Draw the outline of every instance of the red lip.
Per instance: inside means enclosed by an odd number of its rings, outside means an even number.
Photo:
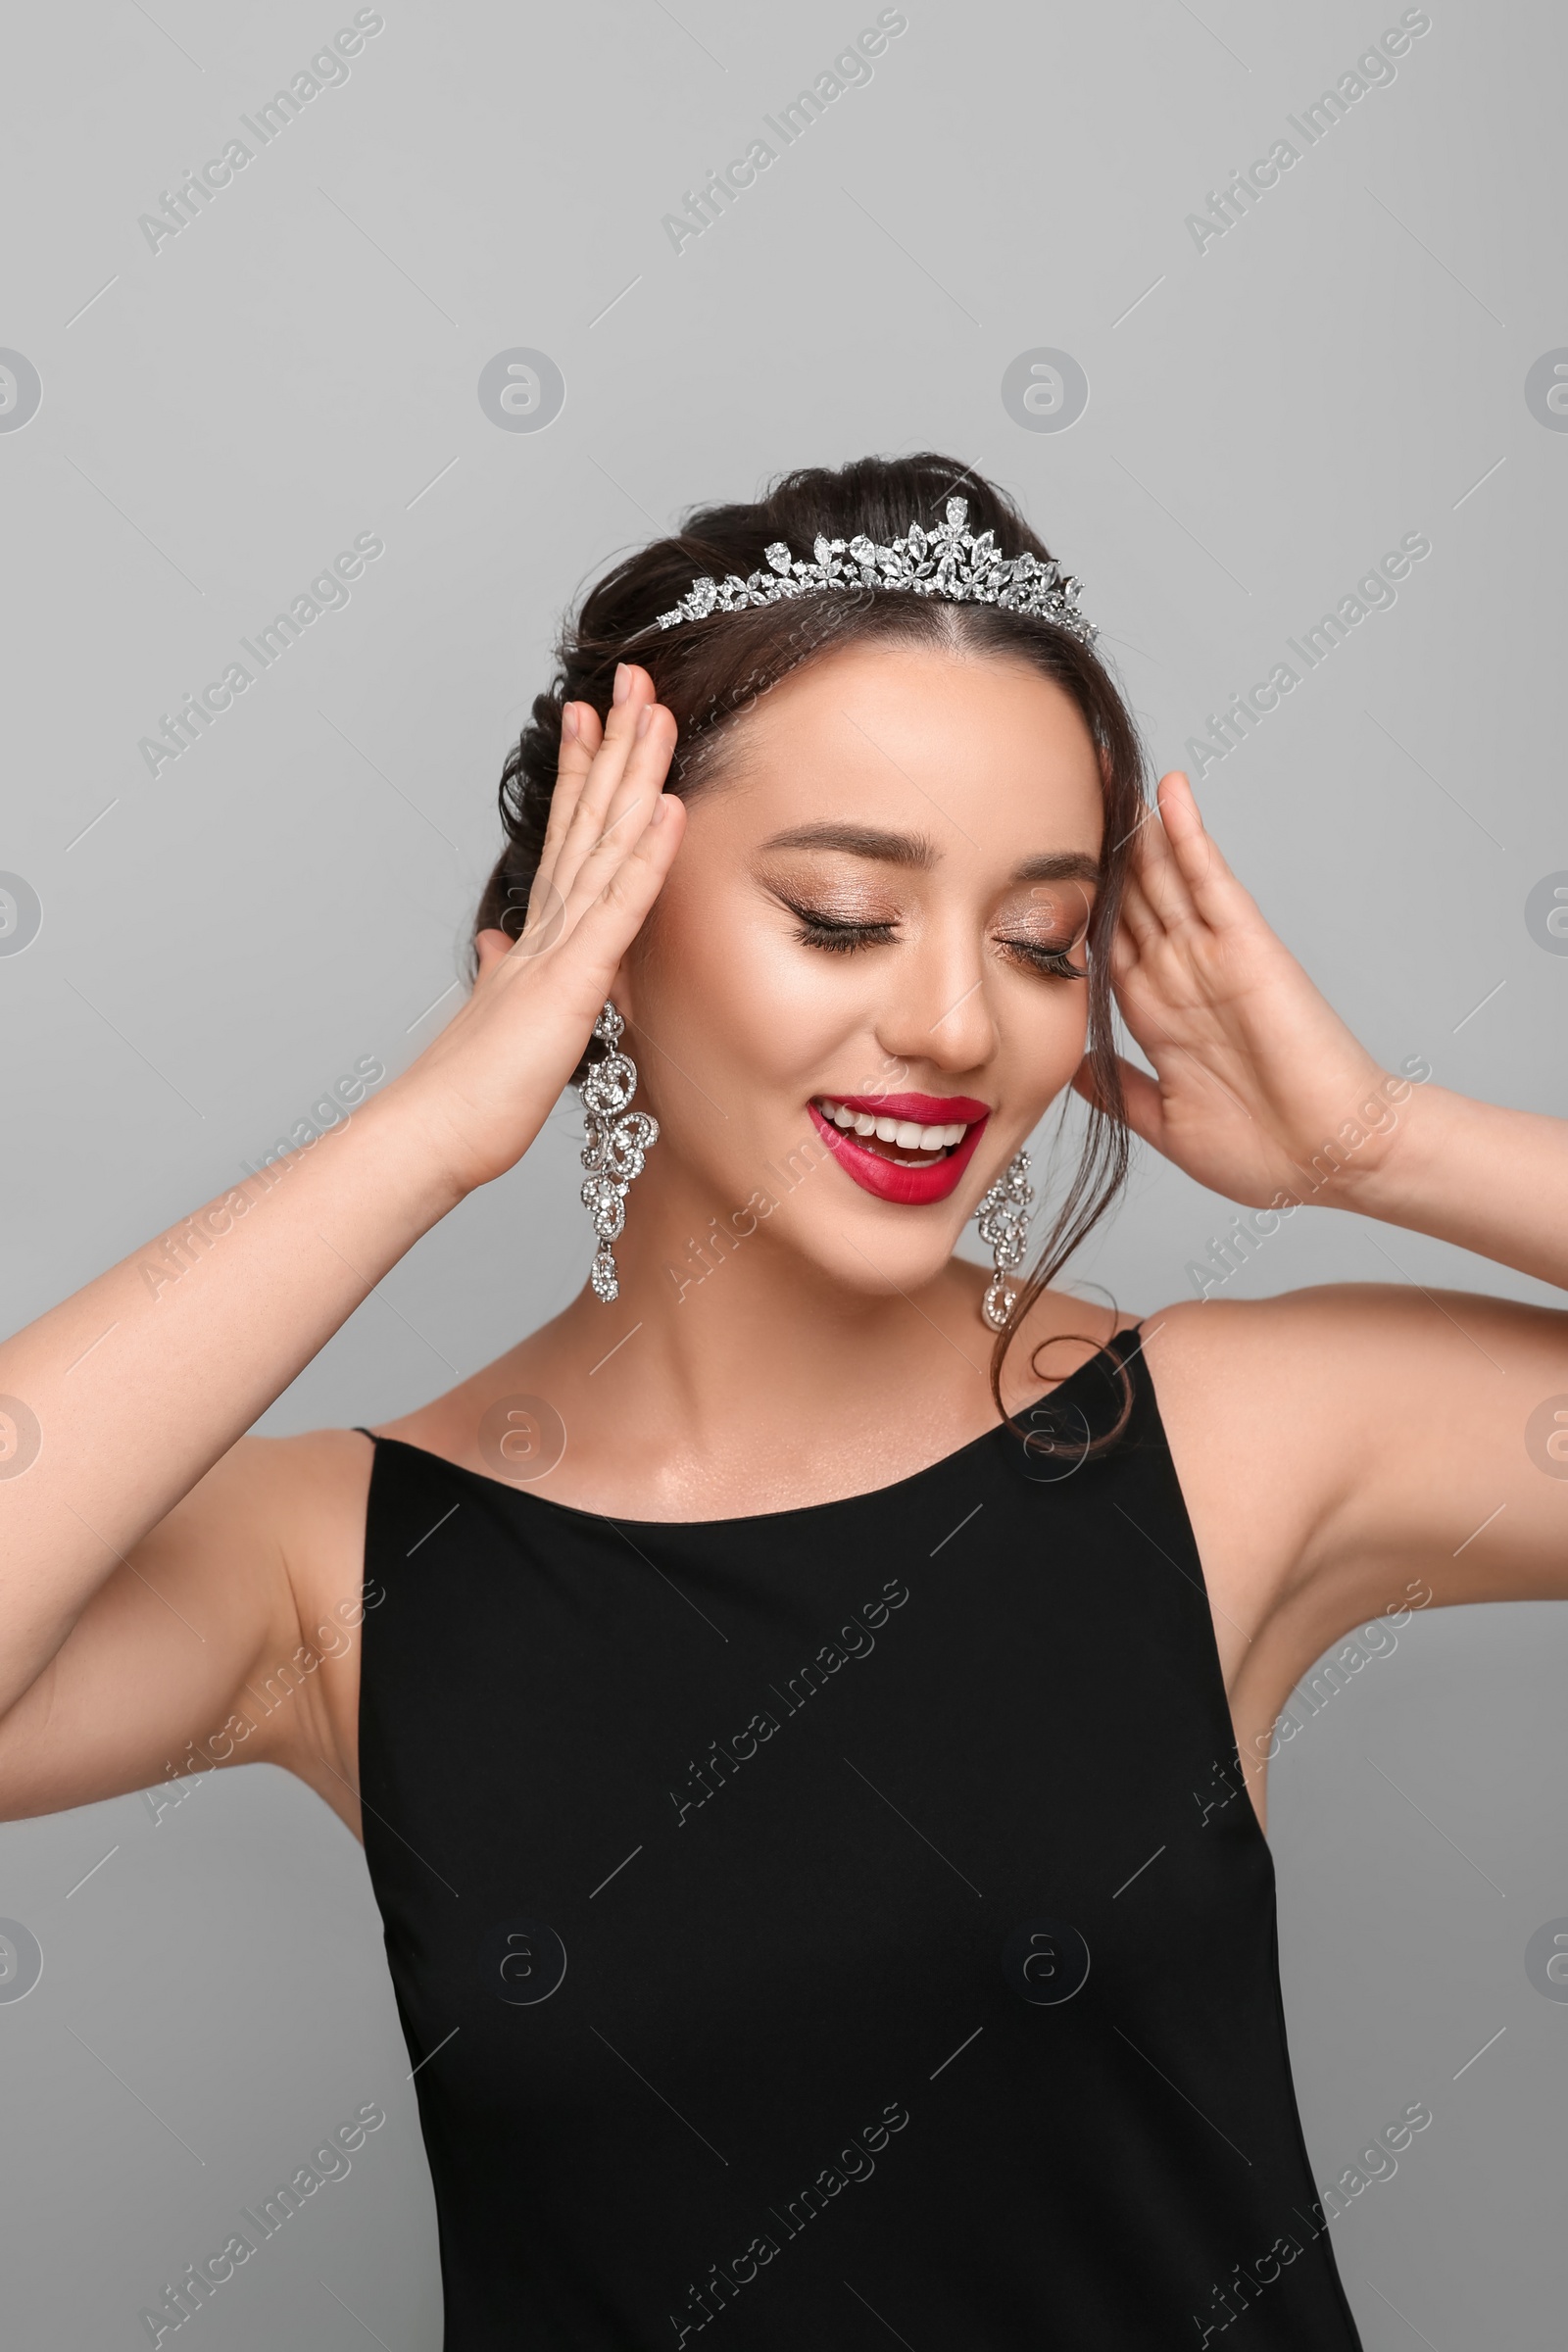
[[[989,1114],[989,1105],[973,1099],[960,1097],[938,1098],[916,1093],[904,1094],[830,1096],[824,1098],[860,1113],[917,1122],[923,1126],[983,1121]]]
[[[858,1137],[825,1119],[812,1102],[808,1106],[811,1120],[846,1174],[873,1196],[897,1204],[925,1205],[945,1200],[956,1189],[989,1119],[989,1108],[964,1098],[938,1099],[914,1094],[880,1098],[828,1098],[856,1109],[896,1118],[919,1119],[925,1125],[956,1123],[960,1117],[974,1120],[963,1139],[947,1156],[924,1167],[900,1166],[865,1149]]]

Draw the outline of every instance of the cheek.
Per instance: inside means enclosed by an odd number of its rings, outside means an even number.
[[[1009,1102],[1040,1104],[1036,1116],[1067,1087],[1084,1056],[1088,1035],[1089,994],[1082,984],[1040,982],[1024,977],[1011,984],[1005,1004],[998,998],[998,1042],[994,1067],[1001,1091]]]
[[[847,1041],[874,1034],[879,985],[872,956],[840,956],[805,949],[793,938],[790,920],[758,904],[754,892],[702,887],[696,879],[682,890],[665,889],[650,959],[649,1029],[663,1041],[662,1021],[670,1032],[669,1049],[733,1116],[733,1097],[783,1089],[794,1100]],[[723,1084],[723,1092],[702,1075],[703,1067]]]

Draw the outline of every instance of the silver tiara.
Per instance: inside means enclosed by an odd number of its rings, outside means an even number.
[[[848,541],[817,536],[812,563],[793,558],[786,542],[774,542],[763,550],[769,569],[722,579],[700,576],[674,608],[658,615],[661,628],[721,612],[766,605],[819,591],[869,588],[904,590],[953,601],[978,601],[1044,617],[1092,646],[1098,630],[1076,610],[1082,584],[1053,561],[1043,562],[1028,553],[1011,559],[999,554],[990,529],[977,537],[966,528],[967,501],[956,497],[946,501],[946,520],[928,532],[915,522],[888,547],[861,535]]]

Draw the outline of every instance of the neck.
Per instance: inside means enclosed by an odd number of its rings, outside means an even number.
[[[510,1359],[509,1378],[549,1396],[566,1423],[575,1469],[593,1449],[610,1449],[630,1483],[672,1512],[716,1480],[731,1484],[744,1464],[760,1494],[775,1479],[781,1491],[799,1482],[801,1462],[847,1454],[870,1471],[863,1485],[881,1484],[986,1428],[995,1416],[988,1384],[992,1340],[977,1311],[983,1281],[976,1271],[951,1259],[915,1291],[853,1287],[832,1276],[790,1242],[792,1220],[820,1213],[818,1188],[836,1180],[815,1138],[809,1146],[760,1169],[748,1199],[723,1211],[682,1169],[667,1163],[652,1184],[653,1164],[629,1194],[627,1229],[613,1246],[620,1295],[608,1308],[588,1290]]]

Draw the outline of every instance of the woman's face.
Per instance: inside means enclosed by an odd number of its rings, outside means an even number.
[[[639,1187],[693,1232],[757,1227],[837,1285],[874,1294],[914,1289],[941,1271],[975,1205],[1074,1073],[1085,1048],[1084,934],[1096,890],[1103,829],[1099,761],[1085,724],[1068,695],[1020,662],[872,645],[837,652],[793,673],[737,725],[712,782],[695,795],[676,862],[616,988],[662,1137]]]

